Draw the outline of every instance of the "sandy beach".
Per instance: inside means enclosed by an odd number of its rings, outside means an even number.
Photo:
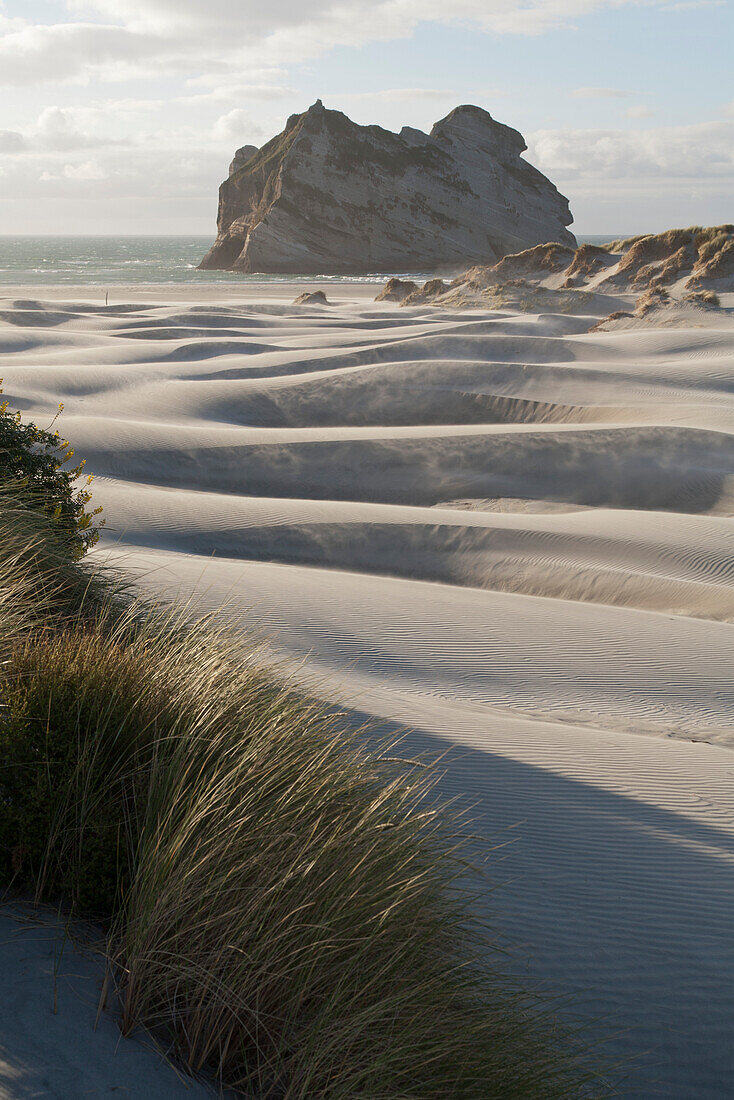
[[[25,417],[45,426],[64,401],[60,428],[95,475],[95,502],[103,504],[108,524],[96,554],[136,573],[148,591],[191,595],[207,608],[225,604],[319,691],[390,728],[408,727],[407,753],[444,754],[442,793],[471,807],[476,829],[496,847],[486,908],[525,977],[560,995],[597,1033],[611,1035],[605,1052],[625,1065],[627,1100],[723,1100],[732,1086],[734,999],[734,694],[730,685],[734,656],[734,317],[719,309],[702,325],[587,332],[597,317],[442,309],[374,303],[374,284],[323,284],[332,306],[291,305],[307,285],[256,286],[2,288],[0,346],[5,396]]]

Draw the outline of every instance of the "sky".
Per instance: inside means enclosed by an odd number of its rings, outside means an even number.
[[[0,0],[0,234],[214,234],[218,189],[237,146],[260,145],[282,129],[287,117],[319,99],[359,121],[398,130],[405,124],[426,129],[460,103],[476,103],[525,135],[529,159],[569,198],[578,235],[653,232],[676,226],[734,221],[734,9],[729,0],[7,0]]]

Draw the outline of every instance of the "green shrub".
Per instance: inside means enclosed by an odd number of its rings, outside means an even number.
[[[52,430],[56,419],[45,429],[23,421],[19,411],[10,412],[6,401],[0,404],[0,483],[13,485],[15,493],[21,493],[26,502],[43,510],[46,515],[71,537],[70,546],[75,556],[80,557],[98,540],[100,524],[95,525],[94,518],[102,512],[101,506],[87,511],[92,496],[89,490],[94,475],[87,475],[85,485],[81,488],[74,483],[82,476],[85,459],[74,466],[68,466],[75,454],[69,442],[62,438],[57,430]],[[59,404],[57,416],[63,411],[63,404]]]

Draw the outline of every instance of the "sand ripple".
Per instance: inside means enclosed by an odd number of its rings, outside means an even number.
[[[531,973],[580,998],[585,1012],[612,1017],[619,1057],[639,1056],[623,1096],[724,1100],[732,1081],[734,831],[734,331],[724,316],[718,327],[587,333],[589,318],[403,310],[343,297],[330,307],[297,308],[273,299],[229,304],[135,303],[121,306],[20,299],[1,303],[0,346],[7,396],[42,422],[65,400],[64,430],[100,477],[97,493],[108,514],[107,544],[156,588],[198,590],[210,604],[229,600],[330,693],[383,720],[413,726],[411,751],[450,749],[443,787],[475,804],[479,827],[506,847],[495,873],[507,882],[490,907],[532,957]]]

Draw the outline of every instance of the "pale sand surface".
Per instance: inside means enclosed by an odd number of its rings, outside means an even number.
[[[260,283],[250,281],[188,285],[182,284],[111,284],[107,286],[92,286],[87,284],[42,286],[34,285],[0,285],[0,309],[4,302],[18,298],[56,302],[61,301],[103,304],[107,293],[110,306],[131,303],[184,302],[189,306],[193,303],[234,303],[270,298],[281,303],[290,303],[299,294],[310,291],[323,290],[329,299],[357,299],[372,302],[383,283],[341,280],[333,284],[322,279],[294,283],[270,281]]]
[[[120,558],[151,590],[197,594],[201,605],[229,604],[231,612],[266,635],[318,690],[386,723],[413,727],[406,751],[447,752],[441,789],[473,806],[478,828],[498,845],[487,909],[525,974],[572,998],[586,1019],[604,1018],[612,1055],[629,1061],[624,1097],[724,1100],[734,1078],[734,691],[734,324],[725,311],[700,326],[586,333],[594,318],[400,308],[372,302],[372,286],[325,287],[334,307],[290,306],[304,285],[255,288],[115,288],[107,310],[89,288],[13,291],[0,304],[0,370],[11,403],[43,425],[64,400],[63,429],[94,472],[110,526],[98,554]]]
[[[184,1080],[149,1044],[123,1040],[109,1009],[98,1015],[104,972],[98,956],[87,948],[71,941],[63,924],[51,914],[33,912],[16,907],[0,911],[0,1100],[98,1100],[103,1097],[137,1100],[201,1100],[215,1096],[214,1091],[190,1079]]]

